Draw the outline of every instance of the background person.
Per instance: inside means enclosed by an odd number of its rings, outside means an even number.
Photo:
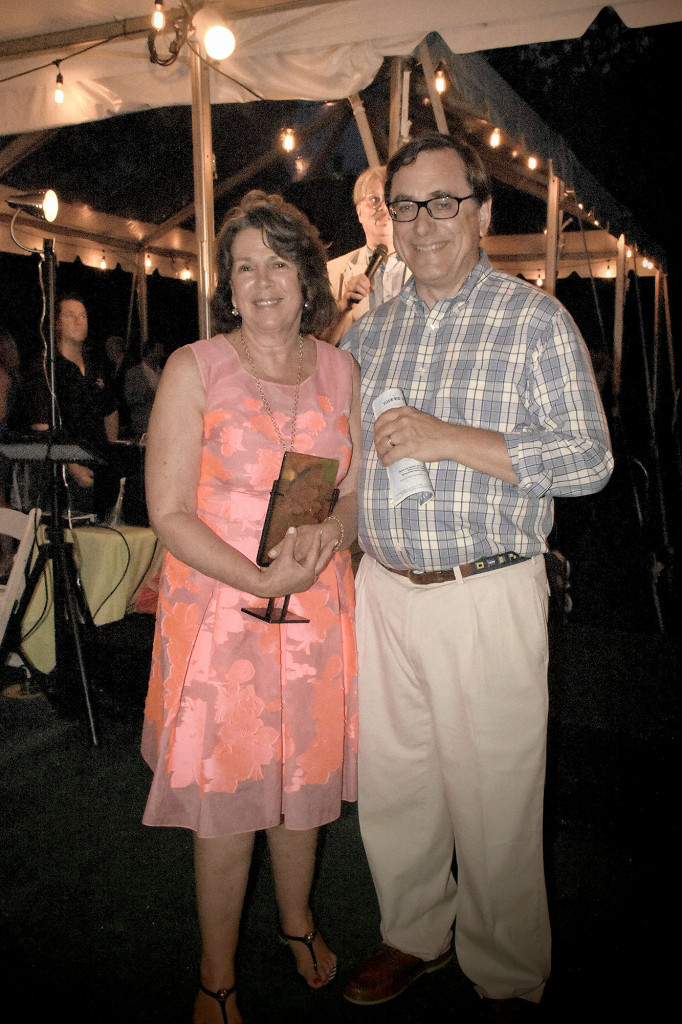
[[[74,293],[62,297],[56,304],[55,323],[56,345],[55,385],[61,432],[66,439],[92,449],[105,451],[108,443],[118,439],[118,413],[116,399],[106,380],[103,360],[92,346],[88,345],[88,315],[82,299]],[[107,466],[97,466],[73,462],[66,465],[66,477],[71,511],[83,513],[95,512],[102,517],[112,507],[118,494],[119,480],[117,473]],[[24,426],[36,430],[47,430],[50,425],[51,401],[45,366],[41,365],[28,375],[22,391],[20,415]],[[47,480],[43,473],[41,487]]]
[[[358,178],[354,186],[353,199],[359,221],[365,236],[364,246],[328,262],[327,267],[333,294],[337,300],[339,315],[332,329],[324,335],[327,340],[336,345],[343,334],[360,316],[398,294],[409,276],[409,270],[396,254],[393,241],[393,227],[384,199],[385,166],[368,167]],[[371,283],[365,272],[375,248],[381,243],[387,247],[389,255],[386,261],[380,266]]]
[[[414,275],[398,296],[358,321],[342,340],[361,365],[364,450],[361,474],[359,534],[364,555],[356,578],[360,700],[359,812],[362,835],[378,896],[384,945],[351,976],[344,994],[352,1003],[373,1004],[394,998],[419,976],[444,966],[451,955],[453,927],[458,963],[482,996],[495,1000],[499,1014],[530,1013],[542,994],[550,969],[550,933],[543,867],[542,826],[547,720],[547,585],[543,554],[552,524],[552,495],[582,495],[602,489],[612,470],[608,433],[587,350],[570,316],[556,300],[535,287],[492,268],[480,244],[491,220],[491,187],[480,158],[463,139],[433,133],[408,143],[389,161],[386,190],[396,246]],[[406,456],[426,463],[436,494],[422,506],[416,496],[391,505],[386,468]],[[386,411],[374,421],[372,401],[388,387],[402,388],[407,406]],[[451,875],[454,844],[459,878]]]
[[[195,1022],[242,1021],[236,1002],[234,958],[256,830],[267,830],[282,932],[288,939],[300,973],[313,989],[326,984],[335,974],[336,958],[318,932],[309,904],[319,826],[339,816],[341,799],[355,799],[356,696],[352,573],[347,549],[356,534],[359,376],[351,356],[314,339],[335,317],[320,236],[302,214],[279,197],[251,191],[228,215],[219,239],[219,278],[213,310],[222,335],[175,350],[166,363],[151,417],[147,442],[148,508],[155,531],[168,551],[162,576],[151,682],[146,706],[142,751],[155,773],[144,819],[146,824],[183,826],[193,830],[198,911],[202,939],[201,984],[195,1007]],[[255,560],[273,482],[277,478],[285,449],[339,459],[339,501],[322,526],[302,527],[285,537],[272,564],[261,570]],[[291,593],[290,610],[311,620],[307,624],[271,625],[243,613],[242,607]]]
[[[125,374],[122,392],[123,401],[128,413],[130,436],[138,442],[142,436],[146,432],[164,361],[164,349],[162,343],[155,343],[147,349],[140,362],[129,367]]]

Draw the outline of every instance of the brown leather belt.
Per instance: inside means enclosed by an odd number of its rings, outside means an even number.
[[[458,568],[463,579],[486,572],[512,565],[527,560],[526,556],[521,556],[513,552],[505,552],[476,560],[471,563],[462,564]],[[386,566],[381,566],[390,572],[406,578],[415,585],[428,585],[452,581],[458,578],[457,570],[452,568],[448,569],[428,571],[423,572],[415,569],[401,570]]]

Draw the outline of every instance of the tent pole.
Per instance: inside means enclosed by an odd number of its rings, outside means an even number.
[[[372,167],[378,166],[382,163],[379,158],[361,97],[357,94],[352,94],[349,99],[359,131],[369,166]]]
[[[658,403],[658,391],[659,387],[658,383],[661,339],[660,338],[660,310],[662,294],[661,291],[661,271],[658,267],[655,274],[654,291],[653,335],[652,372],[652,380],[653,400],[654,410],[656,410]]]
[[[212,146],[209,68],[193,49],[191,55],[192,125],[194,179],[194,191],[198,264],[198,308],[199,336],[203,338],[211,337],[210,303],[214,284],[214,206],[213,185],[214,159]]]
[[[438,131],[442,134],[448,134],[449,132],[441,97],[435,87],[435,74],[430,52],[427,42],[424,39],[419,46],[419,53],[423,72]]]
[[[389,134],[389,159],[400,146],[400,130],[401,116],[400,112],[402,84],[402,60],[401,56],[395,56],[391,64],[390,87]]]
[[[147,291],[147,278],[145,262],[145,251],[139,250],[137,258],[137,278],[136,282],[139,320],[140,342],[140,355],[144,354],[148,347],[148,314]]]
[[[621,378],[625,295],[626,289],[625,238],[622,233],[617,242],[616,277],[614,321],[613,356],[612,383],[614,403],[617,409],[619,405]]]
[[[561,212],[559,199],[563,191],[563,182],[554,173],[552,160],[548,160],[547,228],[545,268],[545,289],[547,293],[554,296],[556,292],[556,286],[558,266],[558,258],[560,219]]]

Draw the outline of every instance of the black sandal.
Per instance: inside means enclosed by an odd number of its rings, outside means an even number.
[[[300,942],[308,948],[312,959],[315,972],[319,974],[317,961],[313,946],[313,941],[318,935],[318,930],[315,926],[312,931],[303,936],[297,936],[289,935],[280,931],[279,936],[281,942],[286,945],[292,941]],[[327,984],[333,980],[336,974],[337,969],[337,965],[335,964],[325,984]]]
[[[223,1024],[229,1024],[225,1007],[226,1002],[230,995],[235,992],[236,986],[233,985],[230,989],[221,989],[216,992],[212,991],[205,987],[200,980],[199,985],[200,990],[207,995],[215,999],[220,1005],[223,1018]]]

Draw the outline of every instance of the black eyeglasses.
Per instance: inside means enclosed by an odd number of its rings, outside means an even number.
[[[447,194],[423,201],[411,200],[398,200],[387,205],[392,220],[402,223],[414,221],[417,217],[421,208],[425,208],[433,219],[452,219],[458,215],[461,202],[474,197],[473,193],[463,197],[458,197]]]

